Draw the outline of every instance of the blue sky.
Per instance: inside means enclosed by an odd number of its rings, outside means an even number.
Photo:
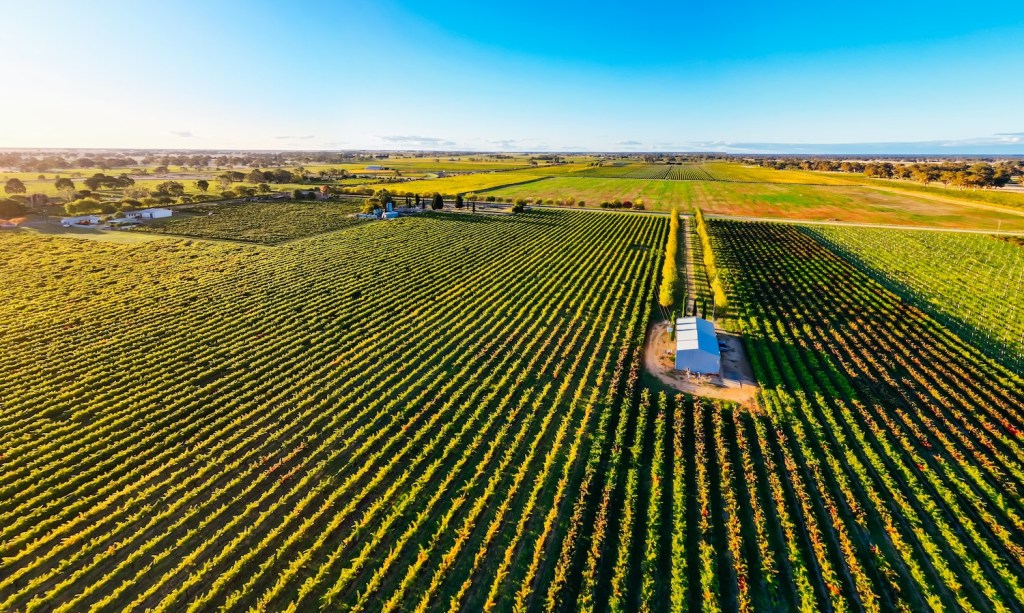
[[[551,150],[900,151],[1024,153],[1024,13],[1016,3],[903,2],[890,4],[781,2],[511,3],[399,1],[171,2],[0,0],[5,25],[0,50],[8,92],[0,98],[0,147],[164,147],[183,148]]]

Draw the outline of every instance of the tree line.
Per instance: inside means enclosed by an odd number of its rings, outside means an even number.
[[[982,161],[971,162],[963,161],[922,162],[905,163],[884,161],[846,161],[823,159],[777,159],[761,158],[753,161],[759,165],[780,170],[803,170],[862,174],[868,177],[911,180],[925,184],[936,182],[959,188],[983,188],[1004,187],[1012,181],[1012,177],[1024,175],[1024,161],[1004,161],[993,163]]]

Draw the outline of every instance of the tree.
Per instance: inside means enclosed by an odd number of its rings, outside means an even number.
[[[444,201],[443,197],[440,193],[436,192],[433,194],[431,208],[434,210],[442,210],[444,205]]]
[[[290,172],[286,170],[282,169],[277,169],[273,171],[273,178],[272,182],[277,183],[290,183],[294,182],[294,175]]]
[[[393,195],[386,189],[382,188],[374,194],[373,199],[377,201],[382,208],[386,209],[387,204],[393,204],[394,202]]]
[[[204,179],[200,179],[195,182],[196,187],[202,192],[204,193],[208,190],[209,186],[209,182]]]
[[[250,183],[257,184],[265,182],[266,178],[264,173],[258,169],[253,169],[246,177],[246,181]]]
[[[257,187],[257,191],[262,194],[265,194],[270,193],[271,190],[269,185],[266,183],[260,183]]]
[[[180,182],[174,181],[167,181],[157,185],[155,189],[155,193],[169,195],[174,197],[178,197],[184,194],[184,187]]]
[[[515,202],[511,209],[511,213],[521,213],[525,211],[526,204],[526,200],[522,198],[518,198]]]
[[[459,209],[463,208],[464,202],[462,194],[457,194],[455,198],[455,202],[454,204],[455,208]]]
[[[418,194],[415,194],[415,206],[419,207],[422,209],[423,207],[420,194],[416,193]]]
[[[5,184],[5,192],[8,194],[22,194],[26,192],[26,188],[23,182],[19,179],[15,177],[7,180]]]
[[[74,182],[68,178],[58,178],[55,182],[55,187],[62,195],[67,200],[71,200],[73,196],[75,188]]]
[[[100,202],[93,198],[83,198],[81,199],[72,201],[65,204],[64,207],[67,214],[74,215],[92,212],[98,210],[100,207]]]

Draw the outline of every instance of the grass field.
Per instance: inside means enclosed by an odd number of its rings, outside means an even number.
[[[570,197],[594,207],[603,201],[643,199],[646,209],[666,211],[675,208],[687,213],[695,203],[709,214],[796,219],[937,227],[1024,231],[1024,217],[999,211],[925,199],[911,194],[897,194],[859,186],[829,186],[745,183],[724,181],[704,182],[603,178],[585,178],[565,176],[549,178],[542,181],[487,190],[486,194],[509,198],[559,199]]]
[[[870,178],[857,174],[821,173],[812,173],[818,176],[829,177],[839,176],[853,183],[870,186],[877,189],[890,190],[916,194],[922,197],[928,197],[946,200],[959,200],[1016,209],[1024,209],[1024,194],[1013,192],[1001,191],[997,189],[961,189],[943,187],[939,184],[923,185],[912,181],[879,179]]]
[[[357,204],[331,202],[271,203],[238,203],[189,205],[177,208],[174,217],[150,221],[131,232],[148,232],[273,244],[337,230],[360,224],[365,221],[351,217],[362,208]]]

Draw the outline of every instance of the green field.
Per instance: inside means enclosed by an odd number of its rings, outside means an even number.
[[[300,203],[283,203],[279,202],[188,205],[176,208],[174,217],[150,221],[131,231],[161,233],[202,238],[211,238],[273,244],[351,227],[364,222],[352,216],[361,209],[360,204],[312,201]]]
[[[584,178],[563,175],[536,182],[487,190],[485,194],[505,198],[525,198],[555,201],[569,197],[595,207],[603,201],[644,201],[645,208],[664,211],[676,208],[687,213],[696,204],[709,214],[862,223],[908,225],[934,227],[1024,231],[1024,216],[992,209],[926,199],[910,194],[897,194],[859,186],[829,186],[747,183],[724,181],[706,182],[603,178]]]

